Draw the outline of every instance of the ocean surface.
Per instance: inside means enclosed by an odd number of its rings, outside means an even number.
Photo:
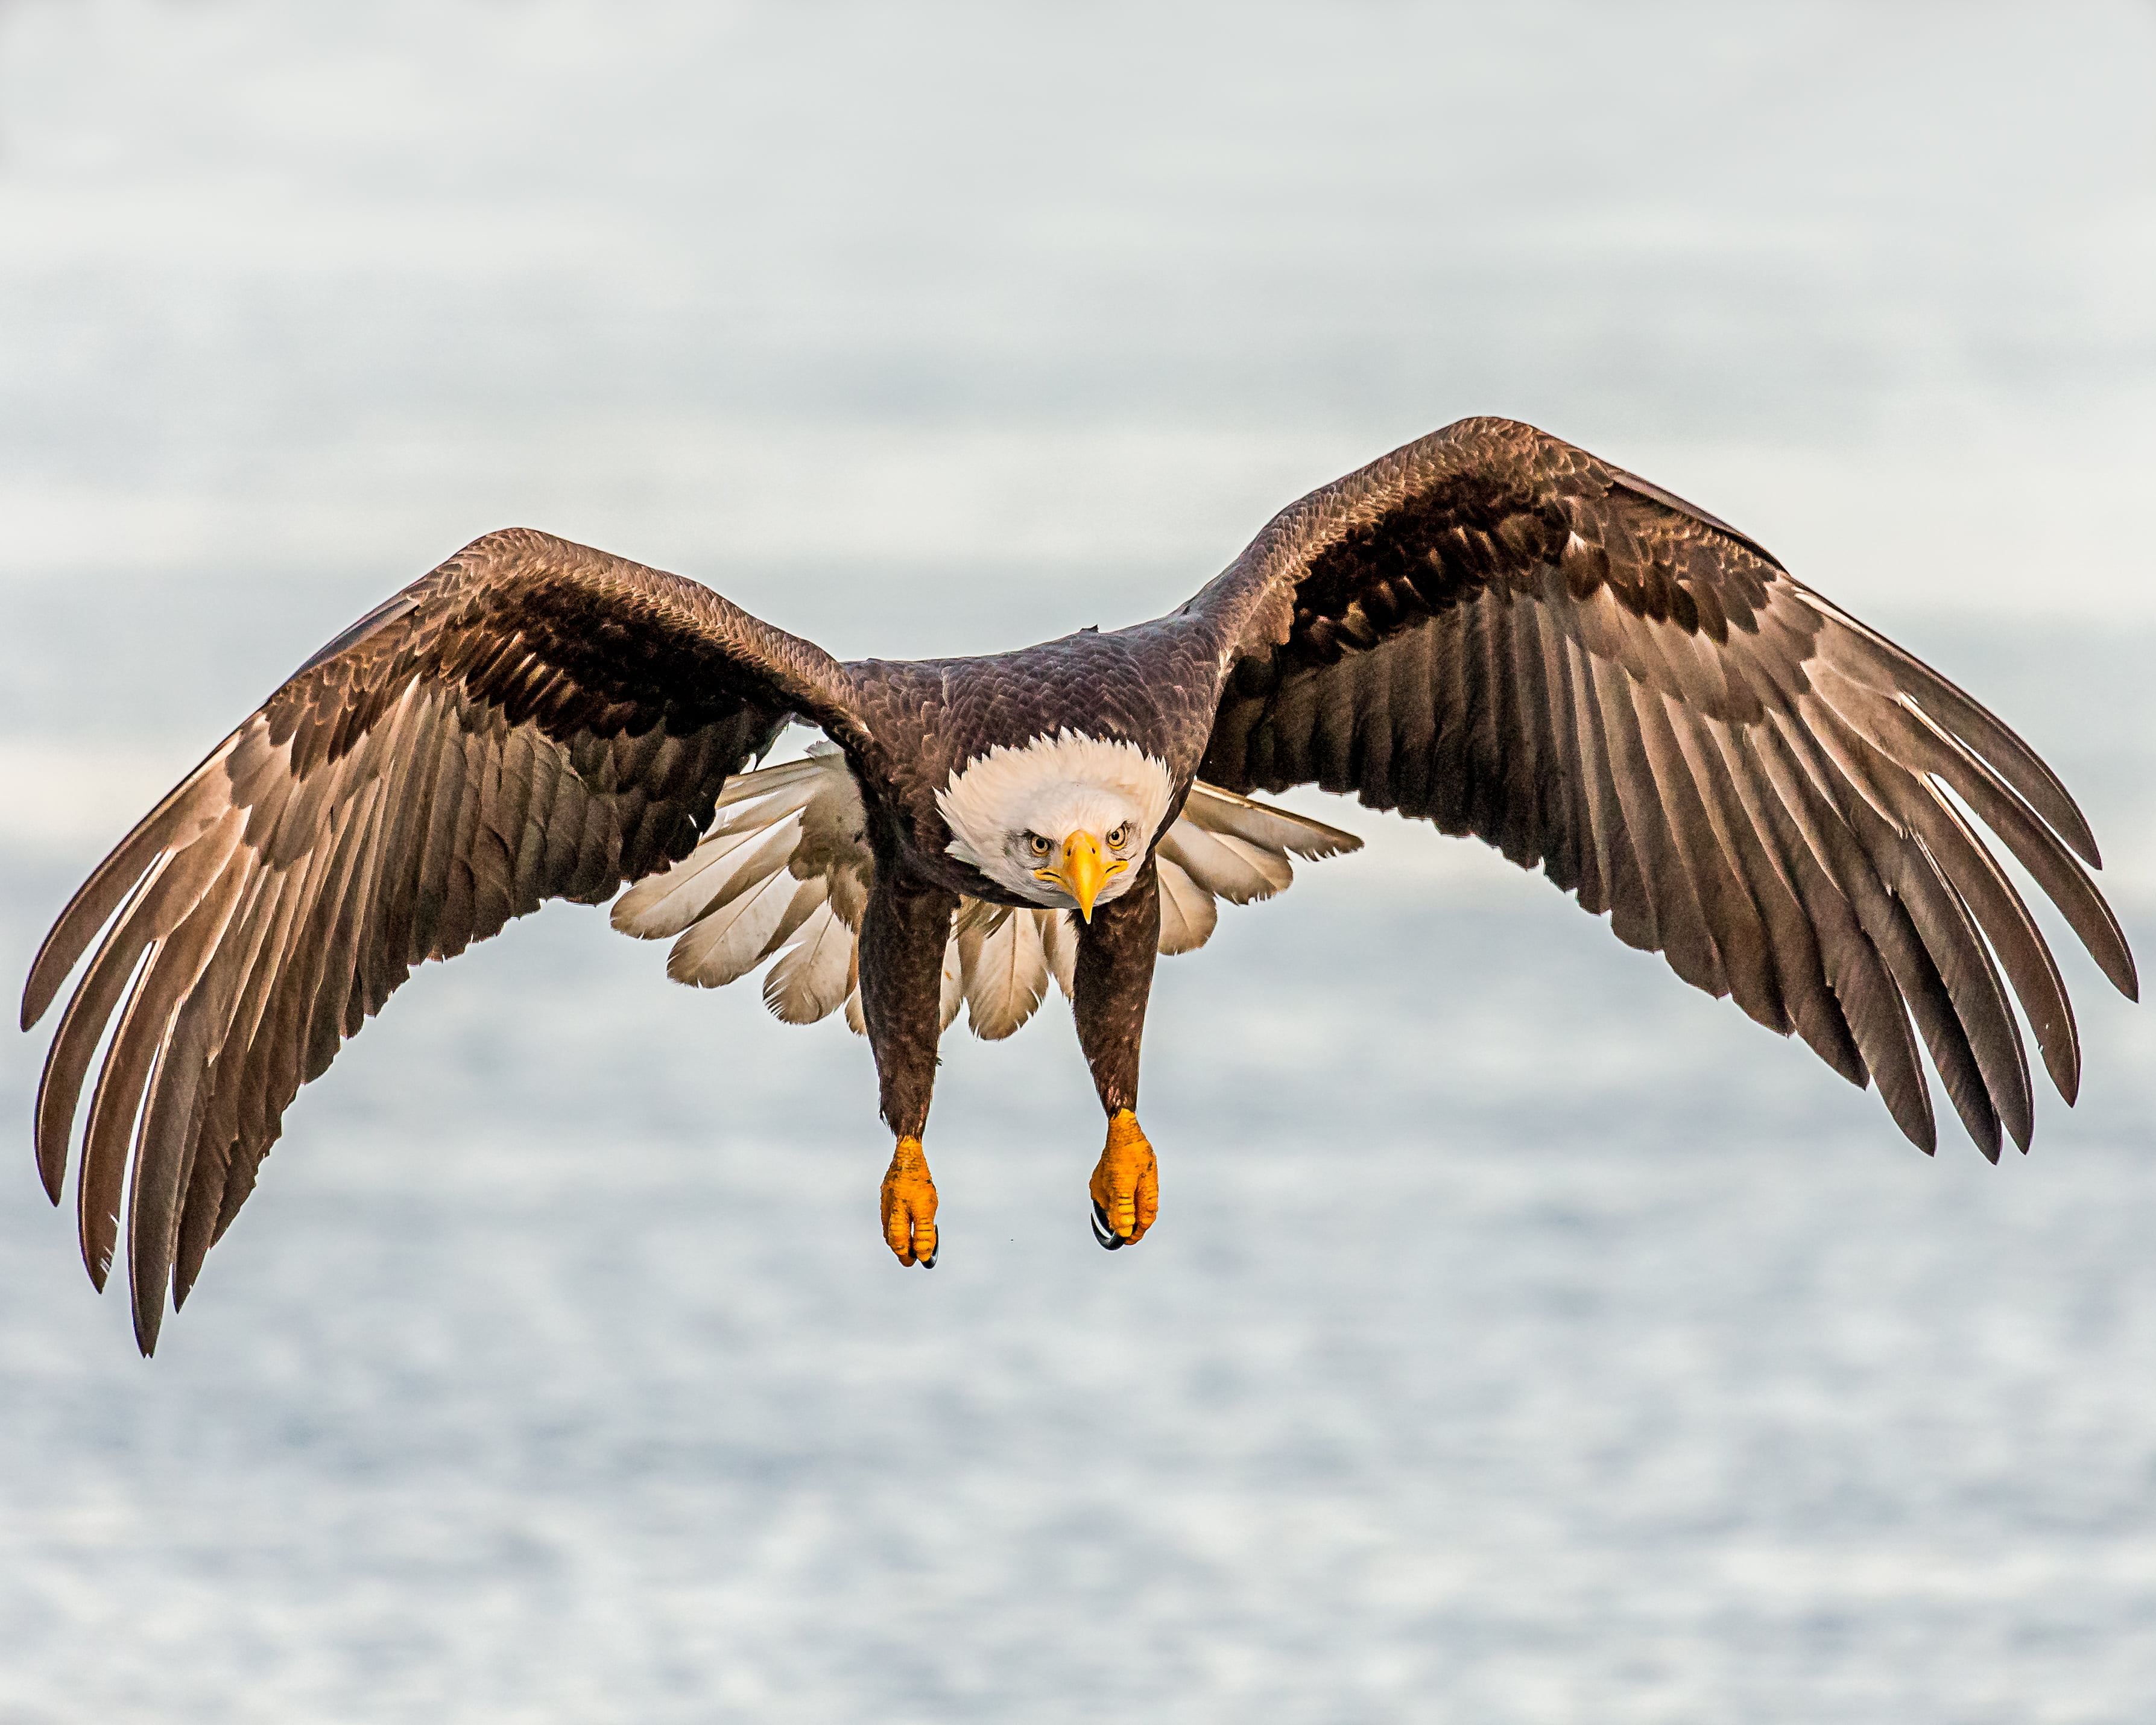
[[[875,1220],[885,1140],[865,1043],[771,1021],[752,987],[694,993],[593,910],[557,906],[409,985],[295,1106],[259,1189],[148,1363],[36,1186],[28,1121],[45,1033],[1,1041],[0,1302],[0,1725],[524,1725],[524,1722],[1425,1722],[1438,1725],[2138,1725],[2156,1715],[2156,1016],[2119,1001],[2056,923],[2087,1050],[2080,1106],[2041,1099],[2035,1151],[1990,1168],[1948,1123],[1928,1160],[1877,1104],[1489,853],[1307,796],[1296,804],[1372,837],[1161,968],[1147,1045],[1143,1117],[1163,1158],[1163,1220],[1137,1250],[1098,1251],[1084,1198],[1101,1126],[1063,1004],[996,1046],[950,1034],[929,1137],[945,1239],[932,1274],[898,1269]],[[973,7],[412,4],[331,10],[99,0],[0,9],[0,973],[18,978],[65,896],[131,819],[323,638],[477,531],[524,520],[692,573],[843,654],[980,650],[1178,603],[1294,494],[1465,412],[1528,416],[1699,499],[1979,694],[2040,747],[2082,799],[2143,965],[2156,949],[2156,614],[2146,520],[2156,365],[2156,15],[2144,7]]]

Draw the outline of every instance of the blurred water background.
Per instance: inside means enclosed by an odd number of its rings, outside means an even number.
[[[998,1047],[952,1035],[931,1135],[947,1244],[932,1276],[899,1271],[875,1236],[882,1139],[863,1044],[773,1024],[751,988],[692,995],[593,911],[559,907],[411,986],[295,1109],[260,1189],[148,1366],[36,1189],[27,1131],[42,1035],[0,1044],[0,1111],[19,1148],[0,1190],[0,1722],[1019,1720],[2127,1722],[2156,1712],[2156,1030],[2062,947],[2088,1045],[2082,1104],[2042,1108],[2035,1153],[1993,1170],[1953,1133],[1928,1162],[1861,1095],[1485,852],[1306,800],[1374,839],[1162,969],[1146,1066],[1168,1209],[1143,1250],[1105,1257],[1083,1214],[1098,1122],[1064,1006]],[[2156,952],[2156,599],[2147,521],[2156,361],[2156,10],[2120,4],[1320,6],[14,3],[0,27],[0,973],[18,977],[64,895],[131,820],[321,639],[480,531],[526,521],[698,577],[842,655],[988,649],[1178,603],[1291,496],[1466,412],[1527,417],[1699,500],[1981,693],[2081,793],[2144,963]]]

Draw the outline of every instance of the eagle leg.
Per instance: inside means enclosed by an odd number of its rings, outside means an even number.
[[[1106,1145],[1090,1180],[1095,1238],[1107,1250],[1118,1250],[1142,1238],[1158,1213],[1158,1180],[1154,1153],[1134,1115],[1144,1018],[1158,945],[1160,912],[1158,875],[1150,859],[1130,889],[1098,908],[1080,930],[1074,968],[1073,1004],[1078,1035],[1108,1122]]]
[[[933,1268],[937,1258],[938,1238],[935,1220],[938,1196],[918,1137],[901,1137],[880,1187],[880,1213],[886,1240],[902,1265]]]
[[[1100,1245],[1112,1251],[1142,1240],[1158,1216],[1158,1189],[1156,1156],[1133,1111],[1127,1108],[1116,1111],[1110,1118],[1106,1145],[1090,1180],[1094,1235]]]
[[[860,977],[865,1024],[878,1067],[882,1117],[896,1136],[896,1147],[880,1191],[884,1238],[902,1266],[932,1267],[937,1258],[937,1192],[922,1152],[921,1136],[928,1115],[937,1066],[944,956],[957,901],[955,895],[906,880],[895,861],[880,858],[860,938]]]

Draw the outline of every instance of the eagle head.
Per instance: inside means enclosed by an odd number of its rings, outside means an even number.
[[[1167,814],[1174,789],[1166,765],[1130,742],[1086,737],[1067,729],[1014,747],[998,746],[964,763],[937,795],[937,805],[953,835],[947,851],[1022,898],[1045,907],[1076,909],[1089,920],[1095,904],[1112,900],[1130,886]]]

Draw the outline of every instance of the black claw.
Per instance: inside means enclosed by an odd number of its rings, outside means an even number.
[[[940,1250],[940,1235],[937,1245],[927,1255],[918,1259],[920,1266],[928,1270],[935,1267]]]
[[[1091,1207],[1091,1225],[1096,1242],[1104,1249],[1111,1251],[1120,1250],[1131,1242],[1116,1233],[1108,1224],[1106,1213],[1096,1201]]]

